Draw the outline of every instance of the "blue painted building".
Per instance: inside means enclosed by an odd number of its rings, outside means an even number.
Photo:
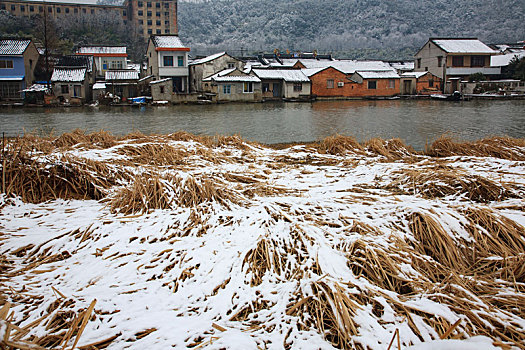
[[[32,40],[28,39],[0,39],[0,100],[14,100],[23,98],[23,94],[21,90],[32,85],[34,78],[34,71],[39,58],[39,54]]]

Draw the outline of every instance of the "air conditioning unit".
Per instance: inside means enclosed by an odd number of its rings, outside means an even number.
[[[339,87],[344,87],[344,82],[338,82],[337,85]]]

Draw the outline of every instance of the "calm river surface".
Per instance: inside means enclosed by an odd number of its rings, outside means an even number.
[[[90,131],[107,130],[119,136],[137,130],[146,134],[157,133],[169,133],[181,130],[196,134],[215,135],[227,135],[238,134],[248,140],[266,143],[280,143],[300,141],[315,141],[336,133],[353,136],[362,141],[374,137],[389,138],[400,138],[417,149],[423,149],[425,144],[446,133],[464,140],[472,140],[495,135],[506,135],[525,139],[525,100],[507,101],[479,101],[451,102],[424,100],[392,100],[388,101],[337,101],[305,103],[224,104],[220,105],[195,105],[160,107],[93,107],[49,108],[17,108],[0,110],[0,133],[5,132],[6,136],[14,136],[29,132],[61,134],[78,128]]]

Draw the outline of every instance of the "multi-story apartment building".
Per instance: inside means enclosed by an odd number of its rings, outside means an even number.
[[[122,6],[71,3],[51,0],[42,1],[36,0],[0,0],[0,10],[6,11],[16,17],[27,18],[38,15],[42,16],[46,14],[50,17],[56,20],[63,18],[74,16],[82,16],[113,15],[117,18],[121,18],[124,24],[129,24],[138,29],[145,39],[148,39],[150,35],[167,34],[178,34],[177,15],[177,0],[126,0]]]

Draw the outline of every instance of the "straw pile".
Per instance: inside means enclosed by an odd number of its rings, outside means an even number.
[[[461,143],[443,137],[421,154],[397,140],[372,139],[360,145],[354,138],[337,135],[314,144],[271,148],[244,141],[239,137],[205,137],[181,132],[169,135],[145,135],[137,133],[118,138],[103,132],[88,134],[77,130],[59,137],[27,137],[10,140],[2,149],[2,191],[0,207],[0,348],[65,349],[204,347],[286,348],[393,349],[428,342],[447,348],[446,339],[481,342],[479,347],[525,348],[525,231],[524,164],[525,144],[521,139],[497,138]]]

